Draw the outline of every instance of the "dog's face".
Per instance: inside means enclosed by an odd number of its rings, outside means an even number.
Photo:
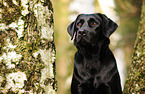
[[[82,14],[78,15],[78,16],[75,21],[71,23],[68,27],[68,29],[67,29],[69,34],[72,38],[73,40],[73,37],[75,42],[85,45],[88,44],[94,44],[98,42],[99,37],[103,35],[103,36],[108,37],[115,31],[117,27],[118,27],[116,23],[115,23],[104,15],[99,13],[95,14]]]
[[[96,42],[98,37],[99,37],[99,34],[101,30],[101,25],[100,27],[101,23],[100,24],[101,20],[102,19],[96,19],[98,18],[93,15],[80,15],[76,21],[76,27],[75,25],[76,29],[76,34],[75,38],[77,43],[81,42],[80,43],[82,44],[86,42],[89,43],[94,43]]]

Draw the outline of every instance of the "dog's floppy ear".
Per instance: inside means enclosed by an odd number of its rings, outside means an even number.
[[[67,31],[70,36],[71,36],[71,41],[73,39],[75,31],[74,28],[75,30],[75,21],[73,22],[68,26]]]
[[[114,31],[115,33],[116,28],[117,30],[118,25],[106,16],[106,15],[98,13],[97,15],[99,15],[102,19],[102,26],[103,34],[107,37],[109,37]]]
[[[77,19],[82,15],[84,14],[79,14],[74,22],[73,22],[68,26],[67,31],[71,37],[71,41],[74,37],[76,36],[74,36],[76,31],[76,27],[75,27]]]

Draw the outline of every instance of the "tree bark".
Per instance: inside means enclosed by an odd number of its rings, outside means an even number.
[[[0,34],[0,94],[4,93],[5,94],[17,93],[18,94],[26,93],[27,94],[32,93],[43,94],[41,93],[50,94],[56,94],[56,90],[55,69],[55,47],[53,37],[53,11],[51,2],[48,0],[0,0]]]
[[[138,31],[136,40],[134,48],[134,51],[132,59],[132,63],[128,73],[128,78],[127,78],[124,90],[124,94],[145,94],[145,79],[144,81],[145,77],[145,63],[144,65],[145,61],[145,0],[143,0],[142,8],[141,19]]]

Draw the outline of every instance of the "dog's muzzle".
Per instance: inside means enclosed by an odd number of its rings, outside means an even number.
[[[88,37],[88,33],[87,30],[86,30],[81,29],[77,31],[77,38],[76,36],[77,43],[81,43],[88,42],[87,35]]]
[[[82,37],[86,36],[86,31],[84,30],[79,30],[78,33],[79,36]]]

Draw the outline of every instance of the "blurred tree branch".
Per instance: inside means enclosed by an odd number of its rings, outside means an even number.
[[[120,22],[118,30],[120,35],[121,34],[122,35],[122,39],[118,42],[119,44],[117,45],[121,47],[122,46],[125,50],[125,58],[128,66],[126,67],[128,68],[131,62],[131,59],[130,59],[133,52],[132,53],[134,43],[136,36],[136,35],[138,28],[139,24],[139,20],[141,12],[141,8],[142,0],[115,0],[116,6],[116,12],[117,12],[120,19],[119,22]]]

